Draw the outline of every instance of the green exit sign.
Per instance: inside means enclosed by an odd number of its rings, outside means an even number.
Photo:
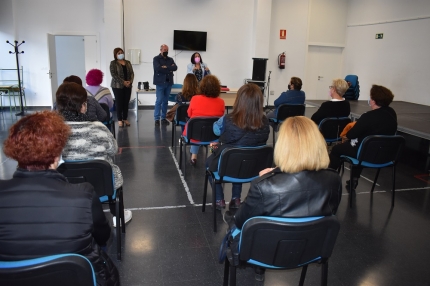
[[[379,33],[375,35],[375,39],[383,39],[383,33]]]

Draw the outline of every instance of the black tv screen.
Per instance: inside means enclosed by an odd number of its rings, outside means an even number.
[[[180,50],[201,51],[206,51],[207,32],[194,31],[174,30],[173,49],[176,50]]]

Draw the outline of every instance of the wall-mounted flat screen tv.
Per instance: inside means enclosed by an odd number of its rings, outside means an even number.
[[[176,50],[180,50],[201,51],[206,51],[207,36],[207,32],[194,31],[174,30],[173,49]]]

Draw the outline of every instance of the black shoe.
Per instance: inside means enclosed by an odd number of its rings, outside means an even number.
[[[155,126],[160,126],[160,120],[155,120]]]
[[[352,189],[355,190],[357,188],[358,184],[358,179],[353,179]],[[346,182],[346,186],[345,186],[347,191],[349,192],[350,188],[350,180],[347,180]]]
[[[229,209],[238,209],[240,206],[241,202],[240,198],[235,198],[231,200],[229,204]]]
[[[166,126],[170,124],[170,122],[166,119],[162,119],[161,122],[162,125],[166,125]]]
[[[191,159],[190,162],[191,167],[192,166],[196,166],[196,161],[198,160],[194,159]]]

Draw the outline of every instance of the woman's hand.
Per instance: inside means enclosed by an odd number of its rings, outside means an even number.
[[[209,71],[209,69],[206,65],[205,67],[205,71]]]
[[[196,64],[193,69],[193,71],[196,70],[200,69],[199,66],[198,68]]]
[[[124,81],[124,86],[126,87],[130,87],[131,83],[130,81]]]
[[[259,176],[262,176],[272,171],[274,168],[267,168],[259,172]]]

